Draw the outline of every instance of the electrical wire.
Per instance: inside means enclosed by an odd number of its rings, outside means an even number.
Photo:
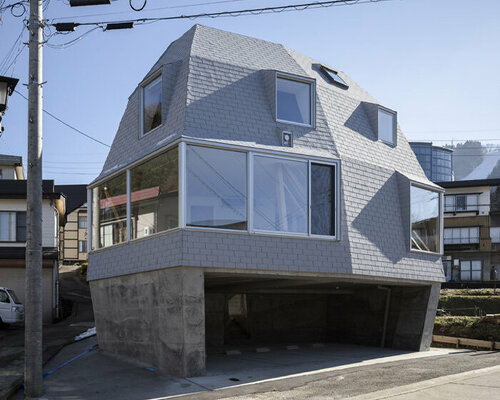
[[[219,0],[217,1],[213,1],[203,2],[191,4],[187,4],[172,6],[162,7],[149,9],[144,12],[161,11],[159,10],[174,9],[189,8],[210,5],[248,1],[251,0]],[[90,14],[78,16],[76,17],[80,18],[84,18],[102,16],[115,15],[126,14],[130,14],[129,10],[122,12],[116,12],[104,13]],[[50,20],[53,21],[64,19],[70,19],[77,18],[74,16],[70,16],[66,17],[57,17]]]
[[[101,26],[109,24],[114,24],[131,22],[141,24],[152,23],[160,21],[169,21],[173,20],[206,18],[233,17],[257,15],[286,12],[291,11],[303,11],[308,9],[323,8],[327,8],[337,6],[343,6],[357,4],[362,4],[384,2],[393,0],[334,0],[326,1],[305,3],[259,8],[216,12],[174,16],[142,18],[118,21],[84,22],[76,22],[74,26],[90,26],[92,25]],[[49,25],[55,25],[53,22]]]
[[[26,25],[24,24],[21,30],[21,31],[9,50],[8,51],[5,57],[1,63],[0,64],[0,74],[4,74],[7,71],[9,64],[11,61],[17,45],[18,47],[20,43],[21,42],[23,33],[24,33],[25,29],[27,29]]]
[[[137,12],[139,12],[143,10],[146,6],[147,2],[147,0],[143,0],[143,5],[141,7],[137,8],[136,9],[133,5],[133,0],[129,0],[129,4],[131,9]]]
[[[111,147],[111,146],[91,136],[72,126],[64,121],[53,114],[44,109],[42,109],[43,112],[50,116],[54,119],[73,130],[82,135],[96,142],[109,148]],[[28,101],[28,98],[17,90],[14,90],[15,92],[26,100]]]
[[[59,44],[54,44],[46,43],[46,46],[53,49],[64,49],[70,47],[74,45],[81,40],[86,36],[96,30],[100,28],[104,30],[104,27],[98,26],[95,27],[87,31],[78,37],[69,41],[65,43]],[[56,32],[50,36],[46,39],[47,41],[55,35],[59,34],[59,32]]]

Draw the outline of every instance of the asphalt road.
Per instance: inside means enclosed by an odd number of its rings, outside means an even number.
[[[313,375],[301,376],[216,391],[198,393],[181,397],[184,400],[226,399],[231,400],[261,400],[265,399],[280,400],[302,399],[313,400],[319,399],[330,400],[346,398],[410,384],[439,377],[500,365],[500,352],[470,351],[443,356],[415,359],[328,372]]]

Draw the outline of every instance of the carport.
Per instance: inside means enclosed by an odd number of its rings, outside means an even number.
[[[430,286],[417,286],[385,285],[375,282],[336,278],[320,278],[221,273],[205,273],[205,332],[207,353],[212,354],[231,349],[249,349],[277,345],[290,346],[323,343],[339,343],[419,350],[430,290]]]

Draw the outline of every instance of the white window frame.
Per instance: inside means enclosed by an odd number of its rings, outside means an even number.
[[[443,243],[446,245],[450,245],[471,244],[479,244],[480,240],[480,227],[478,226],[471,226],[467,227],[454,227],[444,228],[444,232],[449,231],[452,235],[452,239],[450,243]],[[463,229],[467,229],[468,231],[468,241],[463,243],[462,239],[461,230]],[[477,229],[478,231],[477,241],[471,241],[471,229]],[[453,238],[453,232],[457,232],[455,231],[460,231],[460,238],[456,242]],[[477,236],[472,237],[475,239],[476,237]]]
[[[333,159],[261,149],[225,144],[215,144],[209,141],[198,139],[184,139],[179,139],[139,160],[135,161],[127,166],[93,183],[88,188],[88,194],[87,201],[89,206],[87,211],[88,247],[88,252],[95,252],[126,244],[130,242],[145,240],[145,237],[132,239],[130,234],[131,230],[129,206],[127,212],[127,236],[125,241],[108,246],[95,248],[93,246],[92,229],[94,221],[93,208],[93,198],[92,191],[101,184],[125,172],[128,177],[131,169],[152,159],[178,145],[179,173],[179,200],[178,215],[179,221],[178,226],[167,230],[155,233],[146,237],[146,239],[171,233],[181,229],[202,231],[223,232],[238,234],[250,234],[268,236],[290,237],[306,239],[315,239],[335,241],[341,240],[340,225],[341,208],[340,195],[341,163],[339,159]],[[186,149],[187,145],[211,147],[223,150],[247,152],[247,230],[241,230],[222,228],[187,226],[186,203]],[[288,160],[306,162],[308,166],[308,233],[299,233],[257,230],[253,229],[253,184],[254,180],[253,173],[254,155],[281,158]],[[334,208],[334,236],[311,234],[311,184],[311,164],[329,165],[334,167]],[[130,204],[130,178],[127,178],[127,205]]]
[[[161,69],[160,69],[145,80],[139,84],[139,98],[139,122],[140,126],[139,133],[139,138],[144,137],[155,131],[162,126],[164,122],[163,107],[164,98],[163,94],[163,88],[162,73]],[[147,132],[144,132],[144,91],[146,87],[154,82],[159,79],[161,80],[161,121],[160,125],[152,129]]]
[[[315,79],[285,73],[276,71],[275,76],[275,102],[274,100],[275,115],[274,115],[276,122],[300,126],[305,127],[310,127],[314,128],[316,124],[316,83]],[[277,87],[278,79],[284,79],[304,83],[309,84],[310,92],[309,91],[310,99],[310,124],[299,123],[297,122],[279,119],[277,113],[278,115],[278,104]]]
[[[427,254],[440,255],[442,256],[444,253],[444,221],[443,216],[444,194],[444,189],[439,189],[433,186],[431,186],[415,181],[410,180],[409,189],[409,207],[410,209],[408,221],[409,227],[409,235],[408,239],[410,252],[423,253]],[[422,189],[438,193],[439,205],[438,226],[437,231],[439,235],[438,252],[434,252],[430,251],[415,249],[412,248],[412,231],[411,208],[411,187],[413,186]]]
[[[397,146],[397,112],[388,108],[378,105],[377,112],[377,139],[381,142],[393,147]],[[393,119],[393,125],[392,140],[391,142],[381,138],[380,136],[379,125],[379,113],[380,111],[384,112],[388,114],[391,114]]]
[[[483,272],[483,260],[479,260],[475,259],[477,260],[460,260],[460,269],[459,274],[461,283],[462,282],[482,282],[483,280],[482,274]],[[479,262],[480,264],[480,270],[479,268],[480,274],[480,279],[478,280],[472,279],[472,272],[474,271],[478,271],[477,269],[473,271],[473,262]],[[469,263],[469,268],[468,273],[469,271],[469,279],[462,279],[462,264],[464,263]]]

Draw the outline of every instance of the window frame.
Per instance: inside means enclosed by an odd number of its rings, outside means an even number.
[[[88,217],[87,213],[79,213],[78,216],[78,229],[88,229]],[[81,220],[81,218],[85,218],[85,221]],[[81,226],[82,224],[83,221],[85,226]]]
[[[163,93],[163,77],[162,70],[160,69],[148,77],[139,84],[139,123],[140,127],[139,132],[139,140],[160,128],[164,124],[163,105],[164,98]],[[160,109],[161,117],[161,123],[156,127],[144,133],[144,91],[147,86],[151,84],[159,78],[161,82],[160,84],[161,90],[161,105]]]
[[[459,270],[460,282],[483,282],[483,260],[477,259],[469,259],[465,260],[460,260],[460,268]],[[464,263],[469,263],[468,276],[469,274],[468,279],[462,279],[462,264]],[[472,280],[473,271],[479,271],[480,273],[480,278],[479,280],[473,279]],[[480,264],[480,268],[479,270],[475,269],[473,269],[473,263],[475,262],[479,262]]]
[[[27,211],[21,210],[0,210],[0,213],[6,213],[10,214],[13,213],[14,215],[14,226],[13,228],[10,224],[10,216],[9,219],[9,228],[10,230],[14,230],[15,234],[15,239],[13,240],[0,240],[0,243],[26,243],[27,237],[26,239],[27,232],[26,228],[27,228],[26,221],[24,225],[25,231],[25,239],[23,240],[19,240],[18,235],[19,224],[18,219],[18,214],[25,214],[25,222],[26,218]]]
[[[274,96],[274,113],[275,121],[281,123],[294,125],[298,126],[315,128],[316,124],[316,80],[312,78],[295,75],[277,71],[276,70],[274,80],[274,86],[275,91]],[[309,92],[310,102],[309,106],[310,116],[310,123],[306,124],[292,121],[284,120],[278,118],[278,79],[282,79],[308,84],[309,86]]]
[[[204,231],[271,236],[337,241],[341,241],[340,222],[341,210],[340,193],[341,171],[341,161],[337,159],[326,158],[264,149],[257,149],[250,147],[216,143],[200,139],[191,139],[184,138],[178,139],[142,158],[89,185],[87,194],[88,212],[88,253],[95,252],[171,233],[182,229]],[[167,230],[155,233],[146,237],[132,239],[129,233],[131,229],[130,214],[127,219],[127,237],[125,241],[104,247],[94,247],[93,229],[95,224],[93,190],[107,181],[123,173],[129,174],[131,169],[148,161],[177,146],[178,146],[179,172],[179,191],[178,226]],[[186,203],[186,145],[193,145],[217,148],[223,150],[238,151],[247,153],[247,230],[240,230],[221,228],[187,226]],[[253,230],[253,169],[254,155],[264,155],[307,162],[308,166],[308,183],[307,187],[308,193],[308,230],[306,234],[299,233]],[[310,178],[311,164],[329,165],[334,167],[334,236],[311,234],[310,216],[311,212],[309,208],[311,204]],[[127,194],[127,205],[131,199]],[[127,192],[131,191],[129,185],[127,185]]]
[[[408,216],[409,231],[408,240],[410,252],[420,253],[434,255],[438,255],[442,256],[444,253],[444,222],[443,215],[444,193],[444,189],[439,189],[433,186],[431,186],[415,181],[410,181],[409,188],[409,218]],[[437,230],[439,242],[437,247],[439,248],[437,252],[415,249],[412,246],[412,230],[411,207],[411,187],[413,186],[422,189],[438,193],[439,206],[438,207],[438,225]]]
[[[378,105],[377,110],[377,140],[388,145],[392,147],[396,147],[397,145],[397,112],[381,105]],[[393,142],[390,142],[380,137],[379,120],[379,115],[380,111],[387,113],[392,115],[393,122],[392,141]]]

